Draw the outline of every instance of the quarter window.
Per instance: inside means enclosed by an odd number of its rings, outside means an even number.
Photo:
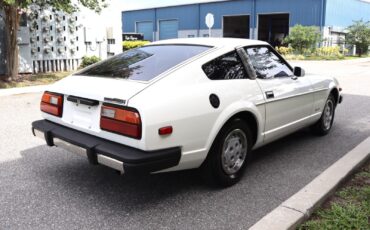
[[[292,76],[293,72],[283,59],[276,55],[272,50],[267,47],[247,47],[245,49],[256,72],[257,78],[264,79],[270,79],[280,77],[285,77]]]
[[[234,51],[229,53],[215,59],[203,65],[202,68],[205,73],[208,77],[209,79],[214,80],[225,80],[240,79],[244,79],[248,78],[248,76],[240,59],[237,53],[237,52]]]

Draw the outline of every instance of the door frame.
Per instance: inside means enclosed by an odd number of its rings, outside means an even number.
[[[259,16],[262,15],[274,15],[283,14],[287,14],[289,15],[288,20],[288,35],[290,32],[290,27],[291,17],[291,13],[289,12],[266,12],[262,13],[259,13],[255,16],[257,17],[256,20],[257,38],[257,40],[261,40],[259,38],[259,26],[260,28],[259,22],[260,24]]]
[[[247,39],[251,39],[251,14],[237,14],[233,15],[222,15],[221,27],[222,31],[222,35],[224,38],[224,18],[227,17],[231,17],[244,16],[248,16],[249,20],[248,31],[249,29],[249,38]]]
[[[257,104],[260,105],[265,105],[265,112],[266,110],[265,118],[263,134],[264,141],[269,142],[273,141],[284,135],[291,133],[290,130],[294,131],[308,123],[314,118],[319,114],[317,113],[313,113],[313,107],[315,102],[314,99],[314,95],[315,91],[312,90],[312,85],[308,79],[310,88],[307,92],[295,93],[280,98],[268,99],[265,93],[265,89],[261,86],[260,81],[277,80],[275,79],[262,79],[256,78],[257,83],[259,86],[264,99],[264,102]],[[300,97],[305,96],[312,95],[312,101],[311,103],[312,107],[308,115],[297,120],[293,120],[287,123],[271,129],[270,130],[266,130],[267,125],[268,113],[267,114],[269,104]],[[267,45],[250,45],[241,47],[244,49],[251,48],[266,47],[278,57],[283,60],[284,64],[286,64],[293,73],[293,68],[271,45],[265,44]],[[251,63],[247,54],[247,52],[244,52],[248,61],[247,65],[255,72],[255,69]],[[289,80],[296,81],[291,78],[294,76],[287,76],[285,77],[279,77],[283,80]],[[278,131],[282,130],[282,132]],[[269,135],[268,137],[265,135]]]

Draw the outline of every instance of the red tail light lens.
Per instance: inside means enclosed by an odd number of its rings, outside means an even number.
[[[63,95],[49,92],[45,92],[42,97],[41,103],[40,105],[41,111],[55,116],[62,117],[63,109]]]
[[[141,137],[141,121],[139,113],[133,109],[129,108],[119,107],[107,105],[103,105],[101,110],[100,129],[120,134],[138,139],[142,138]]]

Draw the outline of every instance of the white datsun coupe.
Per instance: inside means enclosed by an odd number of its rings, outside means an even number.
[[[50,86],[41,98],[41,109],[44,120],[32,122],[33,134],[46,140],[47,145],[61,147],[86,157],[90,163],[108,166],[122,173],[163,172],[199,168],[206,179],[215,185],[228,186],[235,184],[241,177],[245,169],[252,150],[305,127],[310,126],[316,134],[325,135],[330,131],[333,123],[336,106],[342,101],[341,90],[337,80],[333,78],[314,75],[305,76],[304,70],[298,67],[293,68],[268,44],[257,40],[217,38],[193,38],[170,40],[155,42],[140,48],[130,50],[88,67]]]

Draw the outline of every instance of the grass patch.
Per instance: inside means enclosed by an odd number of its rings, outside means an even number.
[[[318,210],[312,215],[310,219],[297,228],[299,229],[334,229],[357,229],[361,230],[370,229],[370,164],[368,164],[358,172],[340,189]]]
[[[0,80],[0,89],[10,88],[21,87],[33,86],[40,85],[44,85],[53,83],[71,74],[73,72],[57,72],[53,73],[43,73],[28,75],[22,75],[18,80],[9,82]]]

